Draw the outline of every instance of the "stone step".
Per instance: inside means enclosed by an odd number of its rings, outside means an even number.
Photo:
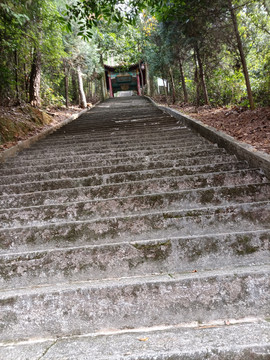
[[[238,232],[270,229],[270,202],[264,201],[265,202],[248,203],[226,206],[206,207],[186,210],[170,211],[155,211],[133,215],[106,217],[100,219],[73,221],[74,220],[48,224],[44,223],[26,226],[0,229],[0,242],[1,252],[30,251],[38,249],[44,249],[48,247],[63,247],[104,244],[127,241],[151,240],[162,237],[191,236],[229,232]]]
[[[38,286],[44,284],[56,284],[71,281],[80,281],[110,278],[120,278],[123,274],[127,277],[157,274],[169,274],[173,277],[173,273],[194,272],[199,272],[204,270],[267,264],[269,260],[270,250],[270,235],[268,230],[242,232],[184,237],[166,238],[133,242],[124,241],[120,243],[114,243],[94,246],[89,245],[56,249],[52,248],[26,252],[4,253],[0,255],[0,271],[1,275],[0,282],[2,289]]]
[[[159,109],[156,108],[138,107],[135,109],[134,107],[130,107],[130,109],[121,108],[121,110],[117,109],[112,109],[111,107],[107,110],[101,107],[92,110],[87,113],[80,116],[80,122],[86,121],[90,119],[92,124],[93,123],[100,125],[105,124],[116,121],[119,122],[140,122],[144,120],[150,119],[165,118],[172,119],[172,117],[168,114]],[[74,127],[74,124],[69,124]]]
[[[94,161],[84,161],[59,164],[55,162],[49,165],[33,166],[33,165],[17,167],[12,167],[10,166],[1,170],[0,177],[0,183],[1,181],[1,177],[23,174],[35,174],[62,171],[64,172],[73,169],[83,169],[88,168],[92,172],[100,174],[107,173],[123,172],[144,170],[158,168],[187,166],[206,165],[212,164],[212,165],[224,163],[233,163],[237,162],[236,157],[225,154],[222,155],[198,157],[183,159],[175,159],[150,162],[135,162],[130,159],[125,162],[127,163],[112,165],[100,166],[100,160]]]
[[[42,286],[11,290],[0,293],[1,315],[0,333],[2,342],[15,339],[20,340],[51,336],[55,337],[85,334],[108,329],[120,329],[156,326],[162,324],[166,326],[195,321],[202,323],[222,319],[234,318],[238,319],[250,316],[261,318],[269,317],[270,266],[264,265],[206,271],[170,275],[155,275],[138,277],[67,283],[47,286]]]
[[[119,331],[112,329],[84,335],[75,335],[67,337],[48,337],[43,340],[38,339],[24,342],[0,344],[0,358],[7,360],[57,360],[88,360],[91,353],[91,359],[100,360],[181,360],[200,360],[204,359],[211,360],[268,360],[270,356],[270,326],[267,321],[255,318],[234,319],[228,318],[205,323],[200,323],[196,321],[186,324],[179,324],[171,326],[142,327],[129,330],[128,329]]]
[[[114,168],[109,168],[109,172],[106,172],[106,168],[97,168],[94,172],[92,168],[72,169],[72,168],[59,171],[55,171],[38,173],[32,173],[20,175],[15,175],[1,176],[0,181],[0,185],[9,185],[21,183],[51,180],[56,179],[69,179],[93,176],[96,180],[100,179],[100,183],[104,183],[104,178],[106,178],[106,182],[113,183],[131,181],[137,181],[141,179],[146,179],[156,177],[157,172],[159,177],[165,177],[181,176],[202,173],[220,172],[247,169],[247,165],[245,163],[234,161],[236,162],[227,163],[200,165],[185,167],[167,167],[159,168],[156,166],[152,169],[142,169],[138,170],[113,172]]]
[[[58,183],[75,186],[75,181],[70,180],[66,181],[59,180],[55,180],[51,182],[39,182],[34,184],[28,183],[22,185],[14,185],[11,189],[7,186],[1,187],[6,191],[10,191],[10,194],[0,196],[0,206],[5,209],[39,205],[48,205],[68,202],[96,200],[137,195],[156,194],[167,192],[176,192],[186,190],[227,186],[247,185],[257,183],[268,183],[268,180],[254,170],[239,170],[235,171],[231,171],[206,174],[198,174],[176,177],[170,177],[150,179],[138,181],[132,181],[123,183],[93,186],[87,186],[85,178],[81,178],[81,183],[77,183],[78,187],[66,188],[57,187]],[[54,186],[54,189],[48,189],[49,186]],[[19,194],[13,194],[16,189]],[[33,192],[26,192],[33,189]]]
[[[140,128],[133,126],[129,129],[117,126],[117,125],[112,126],[106,130],[101,128],[89,126],[88,130],[81,131],[76,134],[69,134],[68,130],[65,126],[62,133],[56,132],[49,137],[43,139],[38,143],[34,145],[38,147],[41,145],[53,146],[59,143],[62,145],[70,143],[78,143],[81,141],[83,143],[91,141],[94,143],[104,142],[105,143],[111,141],[114,143],[133,142],[137,139],[140,141],[163,139],[168,139],[168,140],[177,138],[177,136],[182,137],[184,136],[189,137],[195,137],[197,140],[200,136],[191,129],[176,122],[174,123],[168,123],[160,124],[155,127],[148,127],[144,126]]]
[[[125,138],[123,135],[121,138],[117,139],[106,137],[102,140],[91,134],[85,134],[85,136],[79,139],[75,138],[66,139],[61,137],[59,140],[55,141],[50,140],[50,143],[46,142],[42,140],[34,145],[30,148],[23,150],[24,153],[33,153],[44,150],[45,146],[47,151],[66,150],[70,147],[75,147],[76,148],[88,146],[89,148],[93,148],[97,147],[101,148],[108,147],[112,148],[124,146],[128,145],[131,146],[153,145],[169,143],[173,145],[174,144],[184,141],[205,142],[209,142],[205,139],[201,138],[196,134],[192,133],[190,130],[182,133],[174,131],[172,134],[168,132],[164,134],[157,133],[148,135],[142,134],[136,136]]]
[[[200,149],[192,151],[189,148],[185,151],[179,151],[177,154],[168,152],[167,154],[163,154],[153,153],[149,152],[149,156],[146,151],[144,154],[133,153],[125,154],[120,153],[117,158],[117,156],[108,157],[106,154],[102,159],[97,154],[94,158],[93,154],[79,155],[67,155],[64,157],[60,157],[39,159],[37,162],[28,160],[11,162],[11,167],[30,166],[50,165],[53,163],[62,164],[76,162],[93,161],[97,162],[102,166],[120,164],[125,163],[132,163],[141,161],[144,162],[174,160],[186,159],[196,157],[214,156],[225,155],[226,153],[224,149],[218,148],[212,148],[208,149]]]
[[[144,126],[141,128],[136,128],[132,125],[131,129],[127,129],[120,127],[110,127],[106,130],[102,128],[88,126],[88,129],[86,128],[75,134],[69,132],[67,128],[63,126],[63,129],[66,129],[65,133],[59,134],[58,131],[54,133],[49,137],[41,139],[40,142],[34,144],[32,148],[38,149],[44,146],[48,148],[56,146],[65,146],[82,144],[83,145],[89,144],[96,145],[100,144],[105,146],[106,144],[119,145],[126,143],[136,144],[136,139],[139,143],[162,141],[175,141],[179,138],[184,138],[189,139],[200,140],[201,138],[198,134],[191,129],[175,123],[175,124],[160,125],[158,129],[152,126],[148,128]]]
[[[133,126],[129,128],[117,127],[109,127],[108,129],[90,128],[89,127],[75,133],[71,133],[71,134],[67,131],[61,134],[56,133],[47,139],[43,139],[41,142],[42,145],[53,146],[57,143],[61,144],[65,144],[69,142],[73,143],[74,141],[78,143],[82,140],[83,141],[87,140],[91,140],[95,142],[108,142],[110,139],[114,142],[125,141],[136,141],[136,139],[147,140],[155,139],[159,139],[163,140],[162,133],[165,139],[168,138],[174,137],[177,135],[181,138],[184,134],[188,138],[189,136],[193,137],[197,135],[198,139],[198,135],[191,130],[177,123],[172,123],[174,124],[158,125],[148,127],[144,126],[140,128],[137,128]]]
[[[83,156],[69,157],[67,162],[65,158],[61,158],[60,162],[58,158],[52,158],[48,161],[31,162],[18,164],[11,162],[9,167],[4,166],[1,170],[1,174],[6,175],[10,175],[18,173],[23,173],[36,172],[40,169],[46,171],[50,171],[60,169],[66,169],[73,168],[77,166],[80,168],[88,167],[107,168],[121,166],[128,166],[141,164],[143,166],[150,166],[154,167],[163,164],[159,167],[184,166],[206,164],[221,162],[228,162],[229,159],[233,159],[233,162],[237,161],[235,156],[230,156],[221,149],[217,150],[205,152],[199,152],[196,154],[183,156],[182,153],[177,154],[177,158],[171,154],[169,155],[161,155],[145,156],[133,158],[115,158],[107,159],[107,157],[101,158],[93,158],[89,156]],[[169,165],[163,165],[167,163]]]
[[[96,144],[100,143],[100,142],[104,144],[112,142],[112,144],[117,143],[122,143],[131,141],[136,143],[136,139],[139,141],[156,140],[157,142],[159,138],[163,142],[171,138],[175,139],[179,136],[179,140],[185,136],[187,140],[190,137],[198,141],[199,137],[190,130],[182,131],[178,133],[176,128],[169,128],[167,129],[161,129],[156,132],[152,130],[147,135],[147,131],[144,128],[143,132],[134,132],[131,138],[128,134],[118,133],[112,133],[104,134],[103,131],[101,136],[95,132],[91,132],[88,134],[84,131],[79,137],[71,136],[67,138],[63,136],[59,137],[59,139],[53,138],[53,134],[49,138],[50,140],[43,139],[39,143],[34,145],[31,148],[31,150],[40,147],[47,146],[47,150],[49,150],[48,146],[52,147],[60,145],[69,145],[69,140],[71,141],[70,145],[77,144],[81,141]],[[162,132],[164,136],[160,136]]]
[[[175,130],[180,131],[185,131],[186,126],[180,122],[175,120],[176,119],[168,118],[164,119],[164,121],[156,120],[153,118],[147,120],[143,122],[130,123],[126,124],[120,124],[113,121],[100,123],[100,121],[95,122],[93,117],[90,125],[89,123],[89,119],[83,123],[77,122],[75,126],[72,129],[71,125],[67,125],[58,131],[54,137],[56,139],[63,136],[66,136],[66,138],[76,137],[81,138],[83,133],[93,134],[97,134],[98,137],[104,138],[109,135],[113,135],[115,137],[119,137],[120,135],[129,136],[130,132],[132,132],[133,136],[136,134],[144,133],[144,135],[149,134],[149,135],[157,133],[161,130],[167,131],[171,131],[174,126]]]
[[[196,173],[196,168],[195,171],[192,175],[183,175],[180,170],[180,176],[167,176],[161,171],[157,173],[149,171],[135,173],[135,174],[130,173],[112,174],[97,176],[92,176],[77,178],[54,179],[41,181],[18,183],[7,185],[0,185],[0,195],[13,194],[28,193],[40,191],[44,191],[70,188],[108,185],[113,184],[129,184],[135,182],[144,181],[146,186],[147,180],[155,180],[160,179],[160,182],[167,183],[166,191],[181,189],[189,189],[192,187],[219,186],[235,184],[239,184],[239,179],[241,179],[245,184],[249,182],[253,183],[258,182],[267,182],[266,178],[255,170],[236,170],[224,172],[200,173]],[[230,178],[232,182],[226,183]],[[175,180],[174,185],[172,184],[173,180]],[[172,174],[175,170],[171,170]]]
[[[70,150],[67,154],[61,153],[59,154],[59,158],[57,157],[59,160],[72,157],[76,158],[80,158],[82,156],[87,156],[100,161],[106,156],[106,159],[129,158],[138,158],[155,156],[159,154],[163,156],[167,155],[171,156],[172,152],[172,148],[168,144],[168,146],[164,148],[160,147],[156,148],[143,148],[139,150],[126,149],[124,148],[120,150],[116,151],[107,150],[99,151],[100,150],[92,151],[82,150],[77,152]],[[219,149],[215,147],[211,144],[201,144],[195,145],[191,143],[187,146],[179,146],[173,149],[173,153],[176,158],[178,153],[183,154],[187,154],[195,152],[210,151],[215,151],[219,154]],[[39,156],[34,155],[22,156],[14,158],[13,161],[16,164],[26,164],[33,161],[33,164],[41,162],[45,159],[47,161],[51,159],[56,160],[52,152],[47,154],[47,157],[44,152]]]
[[[177,123],[165,124],[149,126],[150,127],[143,126],[139,128],[132,126],[128,128],[119,127],[110,125],[107,129],[95,127],[87,127],[76,132],[69,133],[68,129],[64,128],[66,132],[59,133],[57,132],[53,134],[47,139],[40,140],[42,145],[53,146],[57,143],[62,144],[77,142],[88,140],[91,140],[95,142],[106,142],[110,140],[114,142],[125,141],[134,141],[139,138],[143,140],[152,139],[163,139],[162,135],[163,133],[165,138],[174,136],[176,134],[181,137],[181,136],[186,135],[187,137],[197,135],[193,131]]]
[[[149,143],[147,142],[139,144],[139,143],[133,145],[128,143],[115,146],[113,144],[101,145],[103,144],[97,145],[88,144],[84,145],[68,145],[64,147],[55,147],[48,150],[45,147],[37,150],[33,148],[31,152],[29,151],[23,151],[17,158],[21,160],[24,159],[36,159],[44,157],[44,149],[46,149],[46,153],[48,156],[55,155],[56,151],[61,157],[67,153],[77,154],[84,153],[89,153],[112,154],[116,154],[125,151],[139,152],[144,151],[161,151],[163,148],[165,152],[169,148],[171,148],[171,151],[176,151],[185,147],[193,147],[196,149],[205,145],[216,147],[207,141],[202,140],[186,139],[181,139],[181,138],[176,141],[166,142],[160,140],[153,143]]]
[[[206,205],[212,206],[254,202],[270,200],[270,182],[264,184],[242,185],[231,187],[209,188],[176,192],[170,192],[159,194],[142,195],[112,198],[101,200],[88,200],[76,202],[69,202],[39,206],[25,207],[14,209],[6,209],[0,210],[0,218],[1,228],[54,223],[73,220],[74,221],[95,219],[120,215],[140,214],[151,211],[162,210],[178,210],[199,208]]]
[[[155,111],[153,108],[148,112],[143,109],[135,114],[133,109],[127,112],[124,109],[122,112],[110,110],[107,112],[102,110],[102,114],[99,112],[92,111],[87,114],[83,114],[76,123],[69,123],[67,126],[71,129],[78,130],[78,126],[75,125],[84,125],[91,121],[90,127],[92,125],[102,127],[117,123],[123,125],[123,126],[132,124],[136,126],[141,124],[162,121],[169,122],[169,121],[173,122],[178,121],[168,114],[160,110]]]

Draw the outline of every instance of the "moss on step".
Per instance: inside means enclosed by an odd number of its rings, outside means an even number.
[[[185,217],[199,217],[203,215],[204,215],[201,211],[193,210],[189,211],[188,211],[181,214],[173,213],[163,213],[163,215],[162,215],[165,220],[172,219],[181,219]],[[219,211],[219,209],[217,209],[216,212],[217,214]]]
[[[211,189],[204,191],[201,196],[200,200],[201,204],[204,204],[211,203],[213,200],[215,193],[214,189]]]
[[[163,213],[163,217],[165,220],[172,219],[178,219],[183,217],[183,215],[181,214],[177,214]]]
[[[247,255],[252,254],[259,250],[259,246],[252,245],[252,239],[248,236],[244,235],[241,235],[237,236],[237,241],[231,246],[235,248],[235,251],[237,255]]]
[[[165,260],[171,253],[172,248],[172,244],[170,240],[168,240],[168,241],[156,243],[139,244],[139,243],[134,244],[130,244],[141,253],[136,259],[131,259],[133,260],[129,262],[129,267],[131,268],[135,267],[146,260],[154,261],[158,261]]]
[[[192,241],[189,246],[189,250],[187,254],[187,257],[190,262],[192,262],[196,261],[203,256],[205,256],[218,253],[219,249],[219,246],[216,240],[217,239],[211,238],[207,239],[207,238],[202,241],[203,242],[198,243],[194,243],[194,245],[192,245]]]
[[[164,199],[162,195],[160,194],[155,194],[157,195],[152,195],[149,197],[148,198],[149,204],[152,206],[160,205],[160,206],[164,203]]]

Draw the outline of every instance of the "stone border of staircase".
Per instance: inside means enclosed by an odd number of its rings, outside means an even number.
[[[79,117],[84,113],[92,109],[101,102],[96,102],[91,109],[85,109],[78,113],[73,115],[62,122],[59,123],[43,131],[38,134],[33,136],[26,140],[20,142],[14,146],[0,153],[0,163],[5,161],[7,159],[15,155],[20,151],[24,149],[29,147],[36,142],[44,138],[60,128],[65,125],[75,120]]]
[[[219,147],[225,148],[228,152],[228,153],[236,155],[240,159],[248,162],[253,167],[260,168],[267,177],[270,178],[270,155],[259,151],[250,145],[240,142],[236,140],[231,136],[225,133],[203,123],[188,116],[184,115],[178,111],[165,106],[162,106],[155,103],[149,96],[144,96],[152,103],[161,110],[178,119],[184,122],[184,124],[190,128],[195,130],[199,133],[204,137],[214,143],[217,143]]]

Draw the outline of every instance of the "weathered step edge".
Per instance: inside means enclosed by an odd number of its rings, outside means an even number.
[[[217,143],[219,147],[225,148],[228,153],[236,155],[240,159],[248,162],[251,166],[255,166],[261,169],[269,179],[270,177],[270,155],[263,152],[259,151],[252,146],[241,142],[223,132],[224,131],[219,131],[212,127],[207,125],[200,121],[183,114],[176,110],[168,107],[157,105],[150,97],[146,97],[156,106],[161,110],[169,114],[175,118],[181,120],[186,126],[195,130],[204,137],[214,143]]]
[[[6,360],[12,360],[16,359],[25,360],[53,359],[88,360],[89,353],[96,360],[178,360],[182,359],[189,360],[215,359],[224,360],[241,360],[269,359],[270,350],[269,339],[269,323],[258,319],[246,318],[239,320],[229,319],[217,321],[205,324],[199,324],[195,322],[171,327],[162,326],[149,328],[142,328],[120,331],[110,331],[63,337],[51,337],[16,343],[8,343],[0,344],[0,356]]]
[[[155,275],[143,277],[127,278],[69,283],[53,286],[22,289],[13,289],[1,295],[1,341],[24,340],[39,337],[77,335],[114,328],[119,329],[163,325],[174,325],[185,322],[186,320],[204,322],[230,318],[240,319],[246,317],[269,318],[269,295],[270,281],[269,277],[270,269],[268,265],[260,266],[244,267],[237,270],[237,275],[234,269],[199,272],[194,274],[175,274],[173,279],[168,275]]]
[[[33,144],[42,139],[46,137],[62,127],[76,119],[86,112],[90,110],[87,108],[78,113],[73,115],[62,122],[48,128],[42,131],[38,134],[31,137],[30,138],[20,142],[14,146],[0,153],[0,163],[6,162],[5,161],[9,158],[15,156],[16,154],[24,149],[28,148]],[[99,103],[96,103],[92,108],[96,106]]]
[[[0,283],[3,289],[30,287],[51,284],[58,284],[70,281],[77,281],[120,278],[124,273],[126,277],[168,273],[172,278],[174,273],[184,273],[218,269],[235,266],[236,272],[239,267],[264,264],[268,263],[270,252],[270,235],[268,230],[261,231],[237,232],[207,235],[161,238],[131,242],[126,241],[107,244],[74,246],[66,248],[49,248],[42,250],[5,254],[0,254]]]

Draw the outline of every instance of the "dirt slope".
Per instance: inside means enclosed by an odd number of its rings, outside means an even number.
[[[3,151],[15,145],[19,142],[39,133],[45,129],[61,122],[75,113],[80,112],[82,109],[75,107],[68,109],[63,108],[51,110],[47,112],[34,108],[29,105],[23,105],[25,106],[11,107],[0,107],[0,151]]]

